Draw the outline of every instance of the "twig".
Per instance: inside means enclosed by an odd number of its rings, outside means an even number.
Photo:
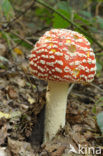
[[[103,89],[102,89],[96,85],[92,83],[89,84],[94,87],[99,90],[99,91],[103,93]]]
[[[101,51],[97,53],[94,54],[97,56],[103,56],[103,52]]]
[[[70,94],[75,84],[73,84],[75,83],[71,84],[68,91],[68,96]]]
[[[102,49],[103,49],[103,46],[90,34],[89,34],[83,29],[75,23],[62,14],[52,7],[46,3],[40,0],[36,0],[36,2],[51,10],[58,14],[60,16],[69,23],[76,28],[82,33],[86,35],[88,37],[97,45]]]
[[[95,16],[98,16],[99,12],[100,4],[101,6],[102,1],[99,1],[97,5],[96,4]]]
[[[99,53],[103,52],[103,50],[99,49],[94,51],[98,56],[98,52]]]
[[[18,34],[12,31],[11,32],[12,34],[19,38],[23,41],[27,43],[31,46],[34,46],[34,44],[28,40],[26,39],[25,39]]]
[[[75,96],[80,98],[81,100],[84,99],[88,99],[90,101],[95,102],[95,99],[91,97],[87,96],[89,95],[83,95],[85,94],[73,92],[73,96],[74,94]]]

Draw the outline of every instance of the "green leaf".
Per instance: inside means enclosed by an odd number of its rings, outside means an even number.
[[[82,22],[87,25],[91,25],[92,24],[91,21],[88,20],[84,18],[76,13],[74,15],[74,19],[77,20],[81,21]]]
[[[70,26],[70,25],[66,20],[61,17],[56,13],[54,13],[53,16],[54,17],[53,20],[53,27],[56,28],[66,28]],[[57,11],[61,13],[63,15],[65,15],[69,20],[70,18],[70,14],[66,11],[61,9],[57,9]]]
[[[35,13],[37,16],[41,16],[45,14],[47,12],[45,11],[49,11],[47,9],[43,7],[43,9],[41,6],[40,8],[36,8]]]
[[[47,25],[48,23],[48,26],[51,22],[51,18],[52,16],[50,12],[47,8],[41,7],[40,8],[36,8],[35,13],[38,17],[39,16],[40,19],[46,22]]]
[[[60,9],[67,11],[69,13],[70,13],[72,9],[68,4],[68,2],[64,1],[60,1],[56,4],[59,10]]]
[[[10,19],[14,18],[15,13],[14,12],[13,8],[10,2],[8,1],[10,0],[3,0],[0,2],[1,4],[0,3],[1,7],[1,8],[4,15],[7,19],[9,22],[10,20]]]
[[[2,62],[9,63],[8,59],[4,58],[6,57],[0,56],[0,62]]]
[[[95,17],[97,18],[97,22],[98,22],[100,28],[103,29],[103,18],[102,18],[99,16]]]
[[[101,132],[103,136],[103,111],[101,112],[96,116],[97,120],[97,123],[101,131]]]
[[[103,97],[100,97],[96,102],[97,105],[98,103],[103,101]]]
[[[1,56],[0,57],[0,69],[4,69],[8,68],[9,63],[10,63],[5,57]]]
[[[80,11],[80,14],[87,18],[92,18],[92,16],[90,12],[86,11]]]
[[[94,33],[94,32],[98,32],[98,29],[93,26],[88,28],[90,29],[89,30]]]
[[[92,108],[92,111],[95,115],[96,113],[96,105]]]
[[[103,52],[99,53],[96,53],[96,56],[103,56]]]
[[[96,62],[97,71],[101,71],[102,69],[102,65],[98,62]]]

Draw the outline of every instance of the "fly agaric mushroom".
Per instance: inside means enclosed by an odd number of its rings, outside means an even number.
[[[49,81],[48,82],[48,91],[46,95],[47,100],[45,118],[44,138],[44,142],[46,142],[50,140],[55,136],[59,129],[64,127],[65,123],[66,107],[67,101],[68,87],[68,83],[74,82],[74,83],[78,82],[82,83],[83,82],[87,82],[87,83],[92,81],[96,72],[96,63],[95,56],[88,40],[81,34],[77,32],[69,30],[63,29],[53,29],[51,30],[46,32],[39,40],[35,45],[31,55],[30,58],[30,66],[32,74],[41,79]]]

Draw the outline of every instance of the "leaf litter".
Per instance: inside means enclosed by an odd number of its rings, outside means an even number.
[[[1,62],[4,67],[0,66],[0,154],[3,153],[0,156],[61,156],[74,156],[78,155],[74,153],[69,153],[71,144],[77,151],[78,149],[78,145],[93,147],[101,147],[103,150],[103,136],[97,124],[96,119],[97,114],[102,111],[103,107],[102,105],[96,105],[96,111],[94,114],[93,110],[95,106],[96,101],[102,97],[103,93],[95,87],[89,84],[88,85],[82,84],[75,84],[75,85],[68,97],[67,105],[66,120],[66,124],[64,128],[60,130],[53,140],[47,143],[43,144],[42,143],[43,138],[44,118],[46,99],[45,99],[47,83],[45,81],[39,80],[35,77],[30,74],[28,66],[28,54],[29,56],[28,50],[24,48],[24,49],[20,46],[16,47],[14,54],[12,53],[6,53],[7,46],[5,42],[2,46],[4,48],[0,52]],[[102,89],[103,81],[103,77],[95,77],[94,84]],[[37,33],[37,37],[41,35],[39,34],[44,32],[42,30]],[[91,156],[94,154],[91,151]],[[22,53],[25,51],[25,54]]]

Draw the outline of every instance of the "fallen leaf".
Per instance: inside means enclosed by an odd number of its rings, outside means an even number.
[[[27,95],[27,99],[30,104],[31,104],[35,103],[35,99],[33,98],[28,94]]]
[[[34,156],[34,154],[31,146],[30,143],[24,142],[19,141],[11,139],[12,138],[8,138],[8,147],[9,151],[13,154],[12,155],[18,156],[21,155],[21,152],[23,156]]]
[[[58,156],[62,155],[66,147],[65,146],[62,146],[58,147],[58,149],[54,152],[52,152],[51,156]]]
[[[6,52],[6,48],[5,45],[0,43],[0,55],[3,56],[4,56]]]
[[[4,118],[9,119],[10,118],[10,114],[6,113],[0,112],[0,118]]]
[[[14,48],[14,52],[18,55],[23,55],[22,49],[21,51],[19,48]]]
[[[7,125],[5,124],[0,130],[0,145],[1,145],[5,143],[5,140],[8,134],[7,131]]]
[[[14,89],[14,88],[10,86],[9,88],[8,86],[8,94],[11,99],[13,99],[17,98],[17,93]]]

